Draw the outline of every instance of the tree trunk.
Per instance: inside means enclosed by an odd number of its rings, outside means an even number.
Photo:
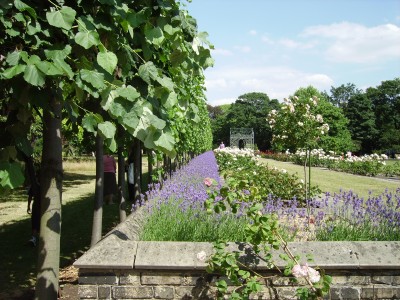
[[[134,168],[134,205],[139,203],[140,199],[141,187],[141,147],[140,139],[139,141],[137,138],[134,138],[133,147],[132,152],[133,150]]]
[[[43,134],[43,146],[40,178],[41,194],[40,202],[41,210],[40,235],[38,253],[38,265],[36,286],[35,293],[35,299],[39,300],[46,299],[53,300],[57,299],[59,288],[59,271],[60,249],[61,219],[62,185],[62,153],[61,130],[61,104],[55,97],[51,97],[50,102],[50,108],[44,111]]]
[[[123,222],[126,218],[126,200],[125,193],[126,189],[125,178],[125,159],[123,155],[123,150],[122,139],[124,132],[123,128],[120,124],[118,127],[118,132],[120,144],[118,146],[118,194],[120,199],[119,204],[119,210],[120,222]]]
[[[151,184],[153,180],[153,166],[154,160],[153,151],[150,149],[149,148],[147,152],[148,154],[148,183]]]
[[[103,147],[104,141],[102,136],[98,133],[96,137],[96,179],[94,208],[92,229],[91,246],[92,247],[101,239],[102,235],[102,218],[104,182],[104,176],[103,153]]]

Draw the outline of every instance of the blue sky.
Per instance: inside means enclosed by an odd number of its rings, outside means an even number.
[[[194,0],[185,7],[197,21],[199,30],[208,32],[210,41],[216,49],[211,52],[216,64],[205,72],[208,104],[217,105],[234,102],[239,96],[249,92],[264,92],[271,98],[280,100],[291,95],[300,87],[311,85],[322,91],[330,91],[331,86],[337,87],[343,84],[353,83],[360,89],[377,86],[383,81],[400,77],[400,0],[228,0]]]

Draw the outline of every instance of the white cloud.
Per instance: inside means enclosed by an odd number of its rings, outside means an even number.
[[[207,89],[223,89],[228,87],[228,83],[227,83],[226,79],[222,78],[218,78],[220,79],[205,80],[205,85]]]
[[[282,45],[288,48],[298,48],[300,44],[295,41],[290,39],[282,39],[278,42]]]
[[[367,27],[353,23],[343,22],[329,25],[324,25],[309,27],[303,31],[302,36],[307,37],[314,37],[327,40],[327,47],[325,51],[326,59],[331,61],[347,63],[351,62],[356,63],[371,63],[385,61],[396,58],[400,58],[400,27],[392,24],[381,25],[374,27]]]
[[[216,70],[210,70],[207,75],[206,83],[208,100],[211,105],[217,105],[234,102],[240,95],[251,92],[265,92],[271,99],[274,98],[280,100],[293,94],[299,88],[311,85],[320,90],[328,90],[332,86],[334,82],[332,78],[325,74],[306,72],[293,68],[281,66],[258,67],[244,66],[237,66],[233,67],[223,67]]]
[[[213,106],[218,106],[220,105],[234,103],[236,100],[236,98],[221,98],[217,99],[211,102],[209,102],[207,103]]]
[[[251,47],[249,46],[235,46],[234,49],[236,49],[240,51],[240,52],[247,53],[251,52]]]
[[[233,55],[233,53],[229,50],[221,48],[217,48],[212,50],[211,49],[212,55],[229,56]]]
[[[250,35],[255,36],[257,35],[257,31],[255,30],[250,30],[249,33]]]

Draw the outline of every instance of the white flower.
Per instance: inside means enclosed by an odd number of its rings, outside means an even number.
[[[205,261],[207,257],[207,255],[205,251],[200,251],[202,252],[197,253],[197,259],[202,262],[206,262]]]
[[[323,122],[323,118],[322,115],[318,114],[317,113],[316,118],[317,122],[322,123]]]
[[[304,124],[304,123],[299,121],[298,124],[299,126],[303,126]]]
[[[314,283],[319,282],[321,277],[319,272],[316,270],[310,267],[306,267],[308,268],[308,276],[311,282]]]
[[[308,277],[311,282],[314,283],[319,282],[321,277],[319,272],[316,270],[310,267],[309,268],[307,264],[303,266],[299,265],[295,265],[292,269],[292,273],[295,278],[303,278]]]

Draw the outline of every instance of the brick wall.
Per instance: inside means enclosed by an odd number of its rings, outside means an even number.
[[[209,274],[192,271],[175,271],[125,270],[105,271],[97,270],[81,270],[79,282],[79,299],[215,299],[215,281],[217,277]],[[330,294],[326,299],[400,299],[400,272],[391,270],[342,270],[328,272],[333,278]],[[292,285],[287,278],[273,277],[265,281],[264,290],[256,295],[251,299],[296,299],[295,294],[296,286]],[[270,277],[278,274],[269,272],[262,275]]]
[[[208,243],[160,242],[135,242],[125,238],[119,234],[115,234],[102,241],[79,259],[74,265],[80,269],[79,276],[79,299],[215,299],[215,283],[218,277],[205,272],[206,263],[197,260],[197,253],[204,250],[209,256],[213,251],[212,245]],[[308,252],[314,255],[314,261],[310,266],[323,268],[333,279],[329,296],[325,299],[339,300],[364,299],[400,299],[400,242],[307,242],[303,243],[288,243],[294,253],[304,257]],[[290,283],[288,278],[280,277],[277,272],[269,269],[261,261],[257,266],[257,272],[265,276],[263,291],[256,295],[251,299],[296,299],[295,294],[296,287]],[[274,262],[280,268],[284,267],[283,262],[279,260],[279,251],[274,256]],[[233,250],[242,249],[242,245],[232,243],[229,247]]]

